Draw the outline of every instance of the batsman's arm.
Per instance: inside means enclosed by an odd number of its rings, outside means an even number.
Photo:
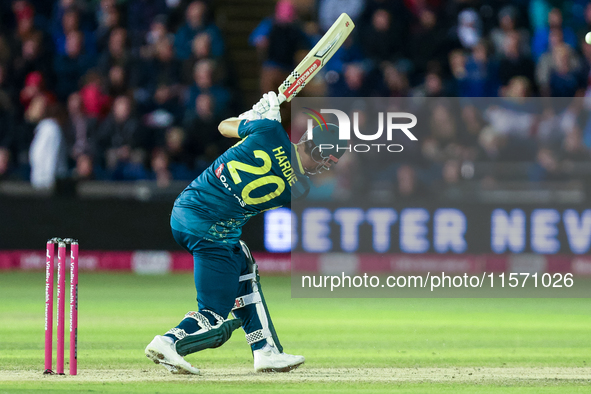
[[[238,131],[239,126],[241,121],[241,119],[234,117],[222,121],[218,126],[219,131],[224,137],[229,138],[240,138]]]
[[[242,120],[250,120],[267,119],[281,122],[280,109],[280,102],[276,93],[271,91],[263,95],[263,97],[254,105],[252,109],[243,113],[237,118],[235,117],[229,118],[221,122],[218,127],[219,132],[225,137],[230,138],[241,138],[238,132],[239,127]],[[251,132],[247,132],[248,135]]]

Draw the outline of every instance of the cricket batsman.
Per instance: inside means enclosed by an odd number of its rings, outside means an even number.
[[[236,328],[242,327],[253,354],[255,372],[289,372],[304,363],[304,356],[285,354],[271,320],[259,280],[256,264],[247,245],[240,238],[243,226],[252,217],[264,211],[287,205],[293,200],[306,197],[311,184],[309,176],[331,168],[343,154],[347,141],[339,140],[337,126],[332,124],[314,127],[311,140],[307,132],[298,144],[292,144],[280,122],[280,102],[276,93],[269,92],[250,110],[235,118],[226,119],[219,124],[219,131],[224,137],[242,139],[219,157],[176,198],[171,217],[171,226],[174,239],[194,257],[194,279],[197,292],[198,311],[188,312],[180,323],[163,335],[157,335],[145,350],[146,356],[175,374],[200,374],[199,370],[184,359],[184,356],[204,349],[219,347],[229,339]],[[227,319],[230,311],[235,318]]]

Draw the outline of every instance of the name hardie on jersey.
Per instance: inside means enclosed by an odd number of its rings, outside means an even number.
[[[290,186],[293,186],[296,181],[298,180],[293,169],[289,160],[282,146],[273,149],[274,155],[282,171],[282,173],[285,178]]]

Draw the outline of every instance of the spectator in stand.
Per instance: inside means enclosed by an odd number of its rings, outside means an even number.
[[[158,187],[169,187],[171,180],[180,180],[189,181],[194,178],[193,174],[185,165],[171,162],[171,158],[167,150],[162,148],[158,148],[153,151],[151,161],[151,172],[148,176],[148,179],[155,180]]]
[[[37,0],[43,2],[52,4],[52,10],[50,16],[50,21],[47,30],[53,34],[63,32],[62,27],[63,17],[66,12],[73,9],[77,10],[79,13],[82,30],[94,31],[99,24],[97,24],[100,13],[96,17],[93,13],[93,8],[90,3],[96,3],[92,2],[75,0],[60,0],[54,1]]]
[[[446,186],[459,184],[464,161],[537,161],[529,176],[536,180],[555,179],[565,173],[551,169],[562,161],[590,160],[591,133],[590,104],[581,100],[577,115],[564,115],[564,107],[542,112],[523,98],[535,94],[554,97],[591,96],[591,47],[582,40],[591,27],[591,4],[582,0],[567,3],[532,0],[528,2],[443,2],[439,0],[317,0],[318,19],[308,20],[311,1],[278,0],[274,15],[264,20],[249,38],[265,62],[260,76],[262,91],[275,90],[299,59],[343,11],[354,18],[358,27],[305,92],[309,95],[323,95],[326,83],[330,96],[391,96],[387,104],[394,111],[401,110],[402,97],[495,96],[498,90],[505,97],[482,113],[476,102],[456,107],[436,105],[426,111],[431,127],[416,148],[408,147],[390,163],[388,179],[399,183],[391,191],[396,198],[412,200],[428,179],[440,181]],[[69,118],[60,127],[70,152],[70,166],[76,179],[155,179],[160,186],[185,177],[193,168],[199,172],[230,144],[217,133],[218,121],[234,112],[235,98],[232,64],[224,59],[224,42],[208,11],[211,0],[19,0],[0,2],[0,179],[29,176],[28,155],[35,130],[43,129],[45,135],[57,135],[44,114],[55,108],[56,101],[68,102]],[[520,16],[529,6],[531,29],[522,28]],[[331,175],[324,179],[325,191],[332,193],[337,184]],[[303,30],[295,7],[307,15]],[[576,121],[586,125],[580,131]]]
[[[530,35],[526,28],[517,29],[517,22],[519,14],[517,7],[509,5],[502,8],[499,13],[498,16],[499,27],[495,27],[490,33],[490,38],[494,46],[496,53],[503,53],[507,46],[507,40],[509,39],[513,40],[517,39],[519,46],[517,50],[520,56],[529,56],[531,52],[530,45]]]
[[[29,153],[35,130],[39,122],[44,116],[46,108],[54,105],[56,101],[55,96],[43,88],[43,81],[41,76],[33,72],[30,76],[32,81],[27,81],[30,85],[26,85],[21,94],[25,91],[28,93],[34,92],[25,108],[23,105],[24,113],[22,116],[22,121],[15,125],[14,134],[15,135],[13,153],[21,173],[29,179]]]
[[[20,53],[21,54],[14,59],[13,69],[14,81],[17,86],[23,86],[25,81],[26,76],[33,72],[39,72],[50,85],[54,78],[53,70],[51,66],[50,57],[45,55],[41,48],[43,39],[42,34],[33,34],[23,41]]]
[[[175,56],[174,48],[172,42],[165,38],[157,44],[155,58],[145,66],[145,70],[149,75],[147,87],[148,86],[148,91],[155,92],[157,86],[165,85],[172,90],[171,94],[178,95],[180,92],[180,83],[181,63]]]
[[[175,40],[175,47],[178,58],[182,60],[188,59],[191,54],[191,44],[194,37],[198,34],[204,32],[208,33],[211,38],[211,52],[213,57],[219,57],[223,55],[224,51],[224,44],[221,33],[217,27],[208,21],[208,11],[207,4],[201,0],[190,2],[187,8],[186,13],[186,23],[180,27],[176,33]]]
[[[75,167],[73,171],[73,178],[78,181],[85,180],[91,180],[96,179],[95,173],[95,169],[93,159],[91,155],[86,153],[79,155],[76,159],[76,163]]]
[[[318,13],[320,27],[323,32],[326,32],[338,18],[343,13],[347,13],[355,23],[364,10],[365,2],[364,0],[319,0]]]
[[[416,203],[417,199],[423,198],[428,196],[428,192],[419,181],[415,169],[409,165],[405,164],[398,167],[396,171],[396,186],[395,195],[396,201],[403,202]]]
[[[44,79],[40,72],[35,71],[28,74],[25,79],[23,87],[19,95],[20,103],[25,112],[33,99],[44,91]]]
[[[295,7],[290,0],[279,0],[276,5],[274,18],[265,47],[264,61],[260,79],[261,87],[261,91],[266,92],[276,89],[292,70],[294,66],[296,53],[300,50],[309,48],[310,44],[305,34],[299,24]]]
[[[485,132],[486,136],[481,139],[484,148],[490,156],[499,161],[507,161],[514,162],[535,160],[537,145],[532,139],[532,134],[539,119],[539,113],[538,108],[525,98],[531,96],[531,84],[526,78],[518,76],[509,81],[509,84],[500,90],[506,99],[498,102],[499,105],[487,107],[484,114],[491,127]]]
[[[536,155],[536,161],[528,172],[529,180],[534,182],[549,181],[562,181],[566,180],[566,177],[562,170],[559,162],[554,151],[548,148],[541,148]]]
[[[46,35],[39,29],[35,25],[35,12],[33,7],[26,1],[20,0],[13,2],[13,9],[17,25],[15,33],[10,44],[5,39],[0,40],[2,54],[0,55],[4,64],[11,64],[14,68],[11,67],[11,74],[14,73],[14,80],[13,85],[16,89],[20,89],[23,85],[27,75],[34,71],[40,71],[46,81],[49,81],[49,87],[53,88],[53,74],[51,68],[51,57],[46,55],[50,52],[43,49],[45,47],[49,48]],[[16,59],[9,55],[12,53],[17,55]]]
[[[117,65],[113,65],[109,70],[107,78],[107,88],[109,96],[114,97],[128,94],[130,89],[128,73],[124,67]]]
[[[557,65],[555,61],[558,57],[554,53],[556,49],[564,46],[563,35],[562,30],[558,29],[553,29],[550,33],[550,46],[548,51],[541,56],[536,66],[536,81],[540,90],[540,93],[544,96],[550,96],[550,78]],[[574,70],[580,70],[582,67],[581,60],[575,51],[569,49],[569,69]]]
[[[220,119],[216,117],[215,100],[210,94],[200,94],[195,101],[195,114],[185,119],[186,141],[187,150],[196,158],[195,167],[199,173],[203,170],[216,159],[218,155],[228,147],[228,141],[220,135],[217,129]]]
[[[109,40],[108,51],[103,53],[98,63],[98,67],[103,77],[107,79],[108,92],[111,97],[114,97],[127,94],[131,83],[132,70],[134,69],[134,61],[127,44],[127,33],[125,29],[121,28],[116,28],[111,33]]]
[[[93,59],[91,55],[85,52],[83,44],[83,38],[81,33],[77,31],[73,31],[68,34],[66,41],[66,54],[58,56],[55,60],[54,65],[54,69],[57,75],[56,94],[60,100],[64,100],[72,93],[78,89],[79,82],[93,64]]]
[[[249,45],[255,47],[258,54],[260,58],[265,58],[269,43],[269,34],[271,30],[273,25],[274,17],[270,16],[263,19],[252,32],[249,36],[248,41]]]
[[[217,81],[219,81],[216,64],[213,60],[208,59],[197,62],[194,67],[193,74],[194,84],[189,88],[186,106],[188,110],[185,116],[194,114],[195,103],[198,96],[205,93],[211,96],[214,103],[215,115],[218,119],[226,116],[231,102],[231,95],[229,91]]]
[[[502,96],[510,99],[509,101],[520,103],[526,100],[522,100],[528,97],[532,97],[532,86],[530,81],[526,78],[519,76],[511,79],[506,87],[501,88]]]
[[[498,66],[494,60],[489,56],[489,46],[486,41],[482,41],[473,47],[471,56],[462,61],[458,60],[457,67],[462,67],[463,62],[463,69],[454,71],[457,87],[457,92],[460,97],[494,97],[498,96],[499,81],[498,72]],[[452,69],[456,66],[455,64]]]
[[[39,26],[39,28],[44,30],[48,27],[49,19],[50,19],[53,6],[53,1],[49,2],[45,0],[27,0],[28,3],[34,7],[35,11],[35,24]],[[0,7],[1,8],[9,8],[10,4]],[[10,3],[9,1],[4,3]]]
[[[562,144],[561,158],[569,165],[575,162],[583,162],[591,160],[590,152],[583,140],[581,129],[577,126],[572,130],[565,134]]]
[[[94,119],[103,119],[109,111],[109,109],[111,102],[111,98],[106,94],[106,90],[104,86],[103,80],[99,74],[94,71],[90,71],[84,78],[84,84],[80,90],[80,96],[85,113],[90,117]]]
[[[110,13],[111,9],[117,6],[117,0],[98,0],[95,4],[95,8],[93,17],[94,17],[97,32],[103,27],[109,25]]]
[[[575,49],[577,45],[577,38],[572,28],[563,25],[563,21],[562,12],[557,8],[553,8],[548,15],[548,24],[546,27],[535,29],[532,41],[532,54],[536,62],[549,48],[551,30],[558,30],[562,32],[562,41]]]
[[[585,83],[584,75],[581,69],[572,67],[570,61],[572,49],[565,44],[561,44],[553,50],[553,64],[556,66],[550,71],[549,88],[549,92],[552,97],[571,97],[582,96]]]
[[[455,159],[449,159],[444,162],[442,170],[442,177],[446,187],[448,188],[451,186],[457,185],[461,180],[461,165],[459,160]]]
[[[135,181],[148,179],[148,172],[144,164],[145,160],[145,152],[142,150],[130,150],[129,146],[123,146],[119,148],[107,151],[107,178],[114,181]]]
[[[186,138],[184,130],[179,127],[171,127],[166,131],[164,148],[169,158],[171,171],[173,175],[173,179],[192,179],[195,177],[190,169],[193,167],[194,161],[194,155],[188,152],[186,145]]]
[[[343,77],[338,80],[335,84],[329,86],[329,95],[336,97],[365,97],[369,96],[371,89],[369,82],[367,80],[367,74],[362,64],[358,63],[344,65],[344,70]]]
[[[458,43],[460,47],[467,49],[471,49],[479,43],[483,37],[482,36],[482,22],[477,12],[474,9],[468,8],[459,13],[458,18],[458,24],[455,29],[454,38]]]
[[[24,41],[32,36],[42,34],[35,26],[34,21],[35,12],[33,7],[26,1],[19,0],[14,2],[12,7],[17,24],[15,33],[13,39],[16,47],[21,47]]]
[[[409,95],[409,82],[406,73],[399,68],[395,67],[392,63],[386,62],[383,68],[384,81],[387,89],[387,95],[391,97],[405,97]]]
[[[49,105],[55,101],[55,96],[50,92],[46,88],[45,80],[42,74],[37,71],[32,71],[25,79],[25,83],[23,88],[20,93],[20,103],[25,111],[28,109],[29,105],[34,98],[40,95],[45,96]]]
[[[30,147],[31,185],[37,189],[50,189],[54,186],[57,179],[63,177],[67,174],[66,149],[66,145],[62,134],[61,125],[63,118],[62,112],[57,104],[49,104],[44,96],[39,95],[34,99],[29,110],[33,118],[40,119],[34,133],[34,137]]]
[[[169,186],[172,179],[172,174],[169,168],[170,161],[166,151],[161,149],[157,149],[152,153],[151,164],[151,168],[152,172],[148,175],[148,179],[155,180],[158,187],[164,188]]]
[[[145,43],[142,41],[143,46],[141,47],[139,52],[141,57],[145,59],[150,59],[156,56],[158,43],[165,39],[172,41],[174,41],[174,35],[169,32],[167,26],[167,15],[157,15],[150,25],[150,29],[145,35]]]
[[[520,76],[526,77],[530,82],[534,82],[534,76],[535,64],[529,55],[527,55],[521,50],[520,35],[516,32],[508,32],[503,40],[504,46],[499,65],[499,81],[504,87],[513,77]]]
[[[548,15],[552,8],[548,0],[530,0],[528,7],[528,17],[530,25],[530,30],[535,31],[543,28],[547,26]]]
[[[63,17],[66,11],[70,9],[76,5],[76,0],[60,0],[53,2],[53,7],[51,15],[51,20],[50,22],[52,31],[59,31],[61,27]]]
[[[115,0],[100,0],[100,17],[98,17],[98,27],[96,31],[96,37],[98,50],[101,54],[106,51],[108,47],[111,34],[114,30],[122,27],[121,12],[117,6]]]
[[[444,102],[439,103],[435,102],[433,106],[430,110],[429,126],[430,134],[424,138],[422,145],[422,155],[431,162],[442,163],[449,159],[460,157],[461,147],[457,142],[458,132],[458,119],[455,118],[453,110]]]
[[[196,64],[201,60],[210,59],[214,60],[211,55],[211,37],[206,33],[201,33],[193,38],[191,56],[182,62],[182,82],[187,85],[191,84],[193,81],[193,71]],[[216,59],[216,70],[219,75],[225,74],[221,57],[220,59]]]
[[[79,11],[73,7],[66,10],[63,15],[60,26],[55,29],[52,33],[57,55],[68,55],[67,40],[71,33],[77,33],[81,35],[80,38],[87,54],[95,56],[96,52],[96,41],[94,33],[89,28],[82,29],[80,25],[80,16]]]
[[[391,9],[387,7],[385,3],[375,1],[372,8],[369,4],[360,20],[358,27],[361,40],[361,46],[366,57],[376,62],[399,59],[405,57],[404,48],[404,44],[406,40],[407,28],[407,24],[404,17],[406,14],[403,7],[398,14],[393,14]]]
[[[97,157],[101,157],[105,163],[108,169],[113,170],[122,162],[128,162],[131,155],[131,151],[139,146],[142,139],[140,132],[139,122],[133,113],[132,102],[130,98],[126,96],[120,96],[115,99],[113,105],[112,110],[108,117],[102,122],[97,132]]]
[[[462,106],[461,117],[463,126],[460,131],[458,141],[462,148],[462,159],[472,161],[472,162],[481,157],[481,151],[479,145],[479,138],[481,133],[485,126],[484,121],[480,112],[475,105],[471,104]]]
[[[142,123],[148,128],[147,132],[150,134],[143,141],[143,145],[148,151],[157,146],[162,146],[164,142],[164,136],[167,129],[172,126],[177,125],[181,122],[183,115],[183,107],[179,102],[178,96],[175,95],[172,89],[168,86],[163,84],[157,87],[152,100],[145,108],[146,113],[142,119]]]
[[[524,77],[519,76],[511,79],[507,85],[501,89],[502,96],[507,99],[498,102],[502,105],[488,107],[483,112],[489,123],[498,133],[505,135],[510,135],[524,139],[530,138],[535,125],[538,121],[539,114],[537,108],[524,99],[531,96],[531,83]]]
[[[164,39],[158,44],[156,58],[147,64],[151,65],[146,71],[152,73],[148,87],[153,92],[150,100],[143,104],[143,112],[147,114],[143,117],[143,123],[151,129],[152,136],[146,142],[146,148],[151,149],[154,145],[159,146],[163,143],[164,135],[165,130],[170,126],[179,124],[183,118],[184,109],[181,103],[181,97],[184,90],[180,82],[180,74],[181,66],[179,60],[174,57],[174,49],[171,42],[167,39]]]
[[[166,0],[129,0],[127,3],[127,26],[129,30],[130,40],[132,48],[138,48],[145,43],[146,36],[151,29],[153,24],[159,15],[165,16],[168,10],[167,7]],[[157,37],[153,42],[159,41],[162,37]]]
[[[446,39],[445,34],[438,25],[437,16],[432,10],[426,8],[419,11],[419,24],[416,30],[412,36],[409,43],[409,55],[413,62],[413,73],[418,77],[424,75],[430,65],[434,63],[441,65],[444,63],[448,43]]]
[[[423,11],[428,9],[444,17],[445,15],[443,8],[446,3],[439,0],[403,0],[403,4],[408,11],[409,17],[418,19]]]
[[[127,45],[127,31],[123,28],[116,28],[111,31],[111,33],[109,37],[108,48],[100,57],[98,63],[98,68],[103,76],[107,76],[111,68],[116,65],[122,67],[126,70],[130,70],[132,66],[132,57]]]
[[[88,117],[85,113],[83,109],[81,97],[79,93],[74,93],[69,96],[67,105],[68,111],[68,118],[63,127],[65,139],[68,145],[69,156],[76,161],[81,155],[94,153],[95,149],[94,145],[95,141],[95,130],[98,120]]]
[[[424,83],[413,90],[412,96],[419,97],[444,97],[449,96],[443,81],[439,73],[435,70],[434,70],[427,73],[425,77]]]

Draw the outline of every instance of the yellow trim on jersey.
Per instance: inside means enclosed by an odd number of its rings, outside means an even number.
[[[301,163],[301,159],[298,152],[297,147],[297,145],[292,143],[292,144],[294,147],[295,154],[297,163],[298,164],[298,168],[301,174],[304,175],[305,173],[305,171]]]
[[[232,148],[233,148],[243,143],[248,137],[248,135],[246,136],[231,147]]]

